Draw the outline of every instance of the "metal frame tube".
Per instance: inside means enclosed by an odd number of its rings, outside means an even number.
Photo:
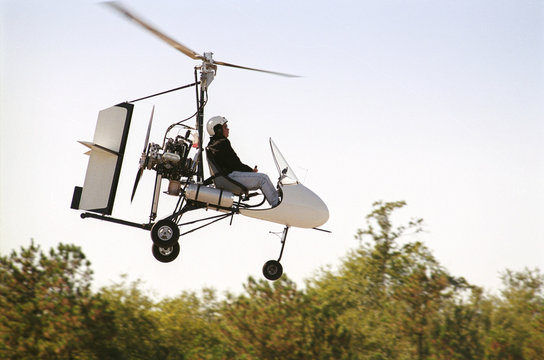
[[[155,220],[157,213],[158,205],[160,194],[160,190],[162,179],[162,175],[161,175],[157,173],[154,190],[153,199],[150,216],[150,222],[152,222]]]

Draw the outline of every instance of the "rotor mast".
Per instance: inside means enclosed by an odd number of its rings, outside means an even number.
[[[200,92],[197,91],[197,104],[198,108],[197,117],[197,127],[199,142],[199,149],[197,173],[197,181],[204,181],[203,156],[204,148],[203,150],[204,128],[204,110],[207,99],[207,91],[209,86],[214,79],[218,67],[214,64],[212,52],[204,52],[203,57],[203,63],[199,66],[195,67],[195,78],[196,76],[196,70],[200,71]]]
[[[200,182],[204,180],[203,161],[203,133],[204,111],[205,101],[204,97],[205,93],[201,86],[200,91],[200,95],[197,106],[198,106],[197,121],[197,127],[199,143],[198,146],[199,152],[198,156],[197,173],[197,182]]]

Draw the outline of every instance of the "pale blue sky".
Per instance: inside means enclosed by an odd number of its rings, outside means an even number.
[[[489,289],[497,289],[500,270],[544,266],[544,119],[544,1],[398,1],[124,1],[126,5],[175,39],[199,52],[213,51],[217,60],[302,75],[296,80],[221,67],[210,89],[206,118],[219,114],[229,117],[232,141],[243,160],[276,177],[267,142],[271,136],[299,175],[329,205],[331,235],[301,229],[290,232],[283,261],[285,272],[300,283],[321,266],[338,264],[347,251],[357,245],[353,236],[376,200],[409,202],[397,218],[424,217],[428,231],[419,237],[450,272]],[[182,290],[212,286],[220,290],[239,290],[248,275],[260,277],[263,262],[277,256],[280,241],[267,232],[282,230],[280,226],[237,216],[232,227],[224,222],[183,238],[181,256],[168,266],[155,262],[148,232],[80,218],[78,212],[69,209],[73,187],[83,183],[87,160],[79,140],[92,140],[97,112],[114,104],[193,82],[195,62],[95,1],[0,0],[0,200],[0,253],[28,245],[31,236],[46,249],[60,241],[79,244],[92,262],[97,286],[111,284],[122,272],[143,280],[162,295],[173,295]],[[146,172],[133,205],[128,201],[152,105],[157,105],[152,141],[159,142],[167,125],[191,114],[195,109],[193,90],[137,103],[114,215],[144,223],[147,218],[153,174]],[[162,211],[170,210],[166,200]]]

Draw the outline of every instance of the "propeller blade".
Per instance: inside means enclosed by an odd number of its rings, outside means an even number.
[[[203,56],[177,41],[171,38],[149,24],[135,15],[123,6],[118,2],[114,1],[108,1],[104,3],[120,13],[124,15],[156,36],[165,42],[179,51],[193,59],[197,59],[204,60]]]
[[[133,188],[132,194],[131,197],[131,202],[132,202],[135,195],[135,194],[139,181],[144,169],[142,168],[144,167],[140,167],[138,170],[135,181]]]
[[[252,68],[233,64],[220,61],[216,61],[214,60],[213,64],[225,66],[242,69],[260,72],[272,74],[287,77],[296,78],[301,76],[290,74],[277,72],[260,69]]]
[[[152,124],[154,113],[155,106],[153,106],[149,122],[145,140],[143,151],[141,152],[145,154],[147,150]]]
[[[133,199],[140,179],[144,169],[145,169],[148,160],[147,158],[148,152],[147,154],[150,134],[154,113],[155,106],[153,106],[149,122],[143,149],[139,168],[136,177],[131,197],[131,203]]]

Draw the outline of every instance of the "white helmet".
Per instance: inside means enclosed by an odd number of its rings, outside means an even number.
[[[228,120],[224,117],[220,116],[215,116],[211,118],[210,118],[207,123],[207,130],[210,136],[214,136],[215,134],[215,132],[214,127],[217,125],[221,125],[225,124]]]

